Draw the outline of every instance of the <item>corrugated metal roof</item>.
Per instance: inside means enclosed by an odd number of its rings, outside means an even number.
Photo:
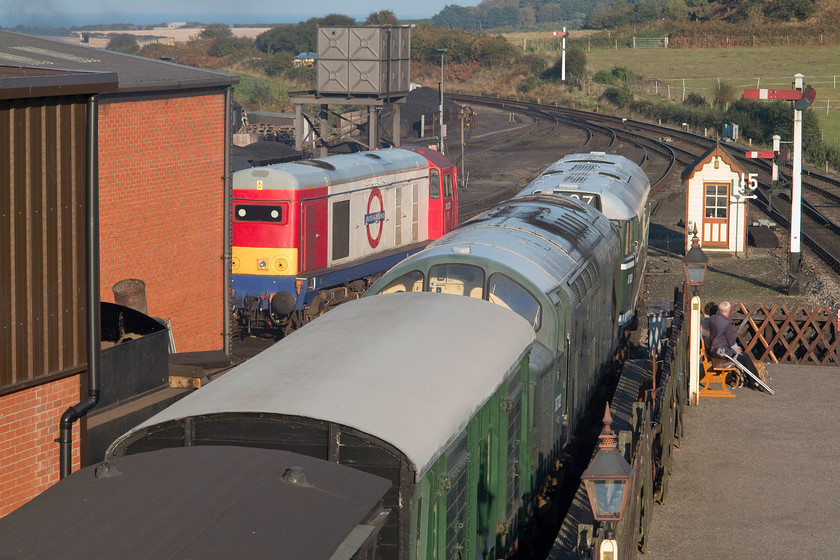
[[[109,454],[134,432],[159,424],[207,414],[249,412],[297,416],[337,423],[371,435],[399,449],[414,466],[419,477],[461,431],[530,350],[535,334],[529,323],[510,310],[482,300],[444,294],[400,293],[371,297],[343,304],[123,435],[112,444]]]
[[[40,68],[48,70],[67,70],[89,72],[115,72],[119,78],[119,93],[179,90],[212,87],[223,87],[238,83],[238,76],[120,53],[103,50],[0,30],[0,65]]]

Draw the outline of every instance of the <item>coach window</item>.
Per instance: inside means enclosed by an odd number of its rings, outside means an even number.
[[[431,199],[440,199],[440,173],[438,169],[430,169],[429,182],[429,195]]]
[[[332,259],[336,260],[348,257],[350,253],[350,201],[348,200],[333,202],[332,244]]]
[[[412,271],[403,275],[391,282],[377,293],[382,294],[404,292],[419,292],[423,291],[424,275],[419,271]]]
[[[444,181],[444,198],[448,198],[452,196],[452,176],[449,172],[443,175]]]
[[[433,292],[463,295],[479,299],[483,299],[484,274],[482,269],[476,266],[460,264],[444,264],[432,266],[429,270],[429,286],[428,291]]]
[[[527,290],[504,274],[497,273],[490,276],[488,284],[488,300],[493,303],[511,309],[529,322],[535,330],[539,330],[541,319],[541,307],[539,303]]]
[[[467,450],[467,437],[463,431],[459,438],[446,453],[447,472],[445,477],[446,517],[446,559],[455,559],[466,558],[468,536],[467,529],[469,469],[470,455]]]

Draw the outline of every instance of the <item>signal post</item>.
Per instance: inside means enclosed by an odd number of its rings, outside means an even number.
[[[797,73],[794,77],[794,90],[754,89],[744,89],[744,99],[764,99],[793,101],[794,109],[793,153],[790,234],[789,280],[788,293],[792,295],[800,294],[799,275],[801,259],[801,182],[802,160],[802,112],[812,104],[816,94],[814,89],[809,86],[803,90],[803,83],[804,75]]]

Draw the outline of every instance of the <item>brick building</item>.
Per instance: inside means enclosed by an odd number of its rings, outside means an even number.
[[[112,73],[80,73],[47,69],[0,66],[0,142],[3,152],[0,168],[0,250],[7,262],[0,270],[0,516],[29,500],[59,478],[59,446],[55,443],[62,413],[80,401],[80,388],[90,353],[87,313],[95,283],[95,258],[88,259],[88,241],[96,237],[89,227],[93,214],[87,211],[94,192],[95,128],[90,119],[98,94],[117,89],[117,76]],[[80,425],[74,425],[68,456],[71,468],[80,466]]]
[[[118,74],[119,89],[99,97],[99,144],[101,300],[113,301],[112,285],[125,278],[139,278],[146,283],[149,315],[171,320],[178,352],[222,349],[225,345],[223,259],[225,248],[225,182],[230,146],[227,115],[228,88],[238,80],[233,76],[179,65],[0,31],[0,65],[16,61],[33,67],[66,69],[87,72],[106,71]]]
[[[98,178],[98,285],[101,301],[113,301],[112,285],[123,279],[138,278],[145,281],[148,315],[170,320],[178,352],[229,349],[229,191],[231,86],[238,80],[234,76],[0,31],[0,152],[0,248],[11,257],[0,278],[0,515],[4,515],[58,480],[58,425],[63,412],[86,397],[86,314],[84,189],[90,177]],[[79,442],[85,438],[84,424],[73,426],[73,469],[80,465]],[[99,153],[94,172],[86,172],[88,132]],[[28,87],[26,80],[46,80],[53,89]],[[94,112],[99,124],[90,126],[88,117]]]

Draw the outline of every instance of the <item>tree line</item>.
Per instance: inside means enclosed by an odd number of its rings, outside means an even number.
[[[153,58],[164,58],[199,67],[224,69],[239,65],[252,71],[251,75],[242,74],[239,89],[248,93],[239,101],[253,108],[269,108],[277,102],[278,84],[255,77],[261,74],[304,89],[313,88],[315,73],[314,68],[294,67],[294,57],[297,52],[316,50],[317,25],[343,26],[357,23],[351,18],[334,14],[323,18],[314,18],[300,24],[277,26],[252,40],[234,37],[232,31],[225,24],[213,24],[206,27],[196,39],[182,46],[146,45],[139,54]],[[731,121],[739,124],[742,135],[767,146],[775,133],[787,139],[792,129],[792,112],[788,104],[738,100],[739,94],[734,86],[721,81],[709,100],[698,94],[689,94],[683,104],[634,100],[633,85],[643,78],[623,66],[591,76],[586,72],[586,52],[573,44],[566,52],[566,86],[577,89],[591,82],[605,85],[599,100],[649,120],[679,124],[685,122],[696,128],[719,130],[724,122]],[[562,58],[531,52],[524,52],[499,35],[469,32],[462,29],[444,29],[421,24],[412,30],[411,61],[422,64],[438,64],[442,49],[446,49],[447,67],[466,76],[477,68],[518,68],[517,91],[526,94],[547,84],[561,84]],[[840,152],[823,142],[817,117],[811,110],[805,112],[804,153],[806,160],[818,165],[827,162],[835,168],[840,168]],[[396,24],[393,12],[372,13],[365,23]],[[110,47],[114,48],[120,36],[115,36]]]
[[[528,28],[537,29],[556,28],[564,26],[574,29],[586,29],[601,30],[667,20],[671,22],[721,20],[730,23],[739,23],[758,20],[769,23],[802,21],[814,14],[818,8],[818,0],[600,0],[593,2],[585,0],[485,0],[476,6],[448,5],[431,19],[432,24],[438,27],[453,29],[458,28],[474,31],[501,29],[507,30]]]
[[[688,94],[682,103],[661,103],[645,100],[636,100],[631,86],[642,77],[623,67],[616,67],[610,72],[600,72],[594,76],[594,81],[608,85],[601,96],[602,100],[651,122],[659,121],[676,125],[687,123],[695,130],[702,128],[720,131],[724,123],[730,122],[738,124],[740,137],[752,139],[752,144],[770,146],[774,135],[779,135],[783,141],[792,141],[793,121],[793,111],[789,102],[779,101],[771,102],[744,99],[740,98],[740,90],[733,85],[722,81],[717,85],[709,99],[696,92]],[[826,163],[834,169],[840,169],[840,149],[824,142],[818,116],[812,109],[803,111],[803,159],[811,164],[821,166]]]

